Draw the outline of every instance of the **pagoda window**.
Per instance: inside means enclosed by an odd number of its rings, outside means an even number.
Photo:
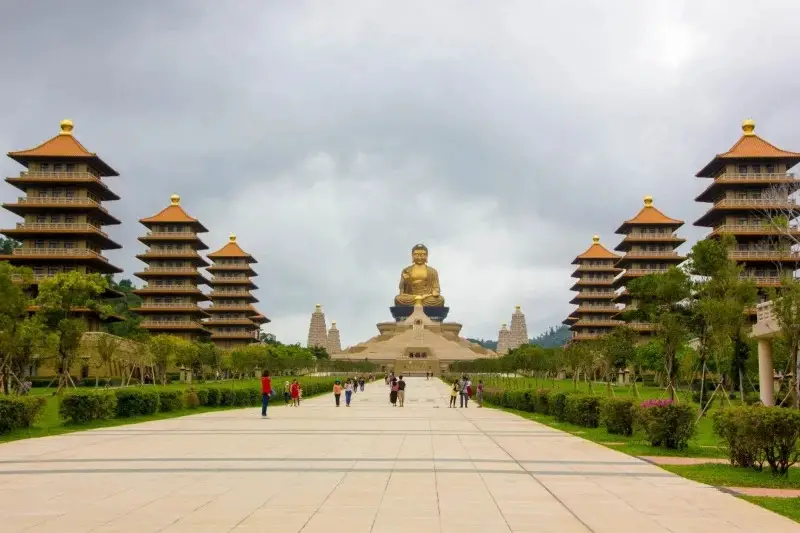
[[[59,223],[61,218],[60,215],[51,215],[50,218],[50,223]]]
[[[76,196],[76,190],[73,188],[67,188],[65,191],[65,196],[68,198],[72,198]]]
[[[75,165],[73,164],[66,164],[65,167],[66,172],[74,172],[75,170]]]
[[[37,248],[44,248],[45,246],[45,241],[43,240],[38,240],[34,241],[34,247]]]
[[[57,274],[59,273],[59,269],[57,267],[51,266],[52,267],[48,267],[48,275],[52,276]]]
[[[765,167],[765,172],[768,174],[774,174],[775,172],[775,166],[771,164],[767,164]]]
[[[748,169],[747,165],[739,165],[738,168],[738,173],[741,174],[746,174],[748,173]]]
[[[51,240],[49,241],[48,242],[48,248],[53,249],[59,248],[60,242],[55,240]]]
[[[53,189],[53,194],[51,195],[55,198],[58,198],[62,196],[64,192],[64,189],[62,188],[55,188],[57,189]]]
[[[761,166],[759,165],[752,165],[752,172],[755,174],[760,174],[761,172]]]
[[[64,241],[63,246],[66,249],[71,249],[75,248],[75,242],[73,241]]]
[[[74,215],[65,215],[64,218],[64,222],[67,223],[75,223],[76,219]]]
[[[39,171],[42,172],[47,172],[49,169],[49,165],[44,163],[43,163],[39,165]]]
[[[61,172],[63,169],[63,165],[58,163],[53,165],[53,171],[56,172]]]
[[[48,218],[44,215],[37,215],[36,218],[36,222],[42,224],[42,223],[46,223],[47,219]]]

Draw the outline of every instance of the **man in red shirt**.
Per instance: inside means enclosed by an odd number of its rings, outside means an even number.
[[[262,374],[261,382],[262,394],[262,417],[267,418],[267,410],[272,390],[270,374],[269,370],[264,370]]]

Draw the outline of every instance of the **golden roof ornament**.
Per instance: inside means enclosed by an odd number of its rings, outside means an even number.
[[[754,128],[755,130],[755,121],[752,119],[747,119],[742,122],[742,126],[743,134],[747,136],[751,136],[755,135]]]
[[[653,201],[653,197],[649,195],[648,195],[644,197],[644,203],[645,207],[652,207]]]
[[[594,244],[598,244],[600,242],[600,238],[599,235],[595,234],[592,238],[592,240]]]
[[[72,131],[74,126],[72,121],[68,119],[65,119],[60,122],[60,127],[61,131],[60,131],[59,135],[72,135]]]
[[[230,243],[235,243],[237,239],[236,235],[232,233],[229,235],[229,239]]]
[[[176,205],[174,206],[180,205],[180,201],[181,199],[179,195],[175,194],[174,193],[171,197],[171,205]]]

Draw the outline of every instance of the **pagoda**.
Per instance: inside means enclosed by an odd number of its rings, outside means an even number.
[[[145,318],[139,326],[153,334],[167,333],[189,340],[193,340],[210,335],[199,320],[210,315],[198,306],[198,302],[209,300],[198,287],[209,282],[198,272],[198,267],[209,265],[197,252],[208,248],[197,235],[208,231],[198,220],[189,216],[180,204],[180,196],[173,195],[169,206],[153,216],[139,220],[149,230],[147,234],[139,238],[149,249],[136,257],[147,264],[147,268],[134,274],[146,282],[145,286],[135,291],[143,300],[141,306],[131,310]]]
[[[521,310],[521,306],[517,305],[511,319],[509,342],[509,349],[515,349],[520,346],[529,344],[530,341],[528,335],[525,317]]]
[[[340,337],[340,333],[336,325],[336,321],[332,321],[331,326],[327,334],[327,346],[326,350],[328,354],[338,354],[342,352],[341,342]]]
[[[573,333],[571,341],[589,340],[599,338],[610,332],[622,322],[614,318],[619,313],[614,301],[614,278],[621,270],[614,265],[621,257],[607,249],[600,242],[599,236],[595,235],[591,246],[571,262],[577,266],[571,277],[578,278],[570,290],[578,291],[571,302],[579,305],[564,322],[570,324],[570,329]]]
[[[258,288],[250,278],[257,276],[251,265],[257,262],[254,258],[243,250],[237,242],[236,236],[232,234],[227,244],[219,250],[206,256],[214,263],[207,269],[212,276],[210,284],[212,289],[210,296],[212,303],[207,310],[211,317],[203,323],[212,333],[211,339],[217,347],[224,349],[234,349],[259,340],[260,324],[269,321],[252,306],[259,301],[250,292]]]
[[[686,240],[676,235],[676,231],[683,225],[683,221],[668,217],[654,206],[652,197],[647,195],[644,199],[644,206],[634,218],[624,221],[615,233],[625,236],[614,249],[625,253],[614,266],[625,270],[614,282],[614,290],[623,288],[614,301],[625,305],[630,309],[636,306],[625,287],[631,280],[645,275],[665,273],[670,267],[677,266],[686,259],[675,251]],[[650,336],[653,331],[652,324],[636,321],[628,321],[627,325],[644,336]]]
[[[325,315],[320,304],[316,304],[315,309],[310,319],[307,343],[307,348],[323,348],[327,349],[327,332]]]
[[[503,323],[498,333],[498,339],[496,347],[496,353],[499,355],[505,355],[509,352],[510,346],[510,332],[507,327],[507,323]]]
[[[3,208],[23,218],[14,228],[0,230],[2,234],[22,244],[9,255],[0,256],[0,260],[31,268],[36,282],[63,272],[76,271],[84,273],[113,274],[123,272],[103,255],[103,251],[122,248],[103,231],[104,226],[121,224],[118,219],[109,214],[102,202],[119,200],[102,179],[120,175],[96,154],[88,151],[73,135],[73,122],[63,119],[58,135],[31,149],[7,153],[9,157],[27,168],[17,176],[6,178],[6,182],[26,193],[14,202],[3,204]],[[90,331],[99,329],[99,315],[88,313]],[[105,297],[119,297],[119,293],[109,290]],[[119,320],[113,316],[108,321]]]
[[[800,214],[800,206],[790,196],[800,188],[800,179],[787,171],[800,161],[800,153],[786,151],[776,147],[755,134],[755,122],[749,119],[742,122],[742,136],[728,151],[717,155],[695,175],[700,178],[710,178],[713,182],[694,200],[712,204],[705,214],[696,221],[693,225],[713,228],[709,237],[716,238],[731,234],[736,240],[736,247],[730,251],[728,256],[743,267],[742,276],[752,279],[757,284],[762,302],[766,297],[766,288],[779,286],[782,273],[790,273],[797,269],[800,258],[791,248],[800,238],[800,228],[791,222]],[[783,219],[790,224],[785,229],[774,219]]]

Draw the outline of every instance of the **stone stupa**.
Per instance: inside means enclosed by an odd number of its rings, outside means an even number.
[[[307,345],[309,348],[318,347],[327,349],[328,342],[326,322],[324,313],[321,304],[317,304],[315,310],[312,314],[310,322]]]
[[[521,306],[517,305],[513,314],[512,315],[509,339],[509,349],[514,349],[522,345],[528,344],[529,342],[528,334],[525,317],[521,310]]]
[[[495,352],[499,355],[503,355],[507,354],[510,348],[509,344],[510,342],[510,332],[507,327],[507,324],[503,323],[501,328],[498,334],[497,351]]]
[[[327,334],[327,343],[326,350],[328,354],[337,354],[342,352],[340,336],[340,333],[336,325],[336,321],[332,321],[331,326]]]

